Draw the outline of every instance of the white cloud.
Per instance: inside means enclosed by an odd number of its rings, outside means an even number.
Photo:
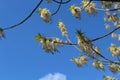
[[[51,73],[37,80],[67,80],[66,77],[66,75],[59,73],[51,74]]]

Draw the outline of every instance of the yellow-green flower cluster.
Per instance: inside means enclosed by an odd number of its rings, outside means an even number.
[[[102,7],[104,8],[108,8],[112,7],[112,2],[108,1],[110,2],[106,1],[101,1]]]
[[[108,13],[107,12],[107,16],[103,19],[106,21],[117,22],[118,22],[119,18],[117,14],[115,13],[112,14]]]
[[[61,21],[63,20],[59,20],[57,25],[59,28],[63,36],[67,36],[68,34],[65,24]]]
[[[90,40],[85,36],[83,34],[80,30],[77,30],[76,34],[77,32],[77,36],[78,44],[82,52],[86,53],[88,56],[92,56],[91,55],[93,51],[92,48],[92,44]]]
[[[85,0],[82,1],[82,6],[85,9],[86,12],[88,12],[89,14],[95,14],[96,13],[96,10],[95,10],[95,4],[91,2],[91,3],[89,4],[89,1]],[[88,4],[89,4],[89,5]]]
[[[109,67],[108,65],[110,71],[114,73],[120,72],[120,65],[110,64],[109,63]]]
[[[114,5],[114,9],[118,9],[118,11],[120,11],[119,6],[120,6],[119,3],[115,3]]]
[[[58,52],[57,46],[62,45],[62,40],[61,40],[58,38],[47,38],[43,36],[39,33],[37,36],[35,36],[36,41],[38,41],[42,44],[42,48],[47,52],[52,52],[50,53]]]
[[[71,5],[70,8],[69,8],[73,16],[80,19],[81,8],[77,6],[73,5]]]
[[[120,40],[120,34],[112,33],[111,36],[113,38],[117,38],[119,42]]]
[[[104,65],[100,62],[98,61],[94,61],[92,64],[95,68],[104,70]]]
[[[95,47],[94,50],[94,54],[96,57],[99,56],[100,52],[100,48],[99,47]],[[99,54],[98,55],[98,53],[99,53]]]
[[[76,58],[72,58],[71,61],[72,61],[79,67],[83,65],[83,64],[87,64],[87,58],[85,56],[81,55],[80,56]]]
[[[105,80],[118,80],[110,76],[105,76],[105,75],[101,77]]]
[[[114,44],[110,44],[112,45],[107,49],[112,53],[112,56],[120,56],[120,47],[118,47]]]
[[[41,9],[43,8],[39,8],[38,11],[40,15],[41,18],[46,22],[50,22],[51,20],[51,15],[50,11],[46,8]]]

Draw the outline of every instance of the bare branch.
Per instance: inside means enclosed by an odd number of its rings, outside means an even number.
[[[57,14],[57,13],[60,9],[62,3],[62,0],[61,1],[61,2],[60,2],[58,7],[56,11],[52,14],[52,16],[56,14]]]
[[[4,28],[3,30],[8,30],[16,27],[22,24],[30,18],[33,14],[43,1],[44,0],[40,0],[39,2],[29,15],[24,19],[20,22],[16,24],[9,27]]]
[[[56,0],[52,0],[56,3],[61,4],[66,4],[70,2],[72,0],[69,0],[65,2],[60,3],[62,2],[60,0],[60,2]]]
[[[103,38],[108,36],[119,29],[120,29],[120,27],[118,27],[116,28],[110,32],[104,35],[99,37],[92,40],[91,41],[93,42]]]

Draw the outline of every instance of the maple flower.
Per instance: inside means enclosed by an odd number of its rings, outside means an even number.
[[[82,1],[82,5],[86,12],[88,12],[89,14],[95,14],[96,13],[96,10],[95,10],[95,4],[91,2],[90,4],[89,4],[89,1],[85,0]],[[89,4],[89,5],[88,5]],[[85,8],[84,7],[85,7]]]
[[[63,20],[59,20],[57,25],[59,28],[63,36],[67,36],[68,34],[65,24],[61,21]]]
[[[71,5],[70,8],[69,8],[73,16],[77,17],[76,18],[80,19],[81,8],[74,5]]]
[[[40,15],[41,18],[46,22],[50,22],[51,20],[51,15],[50,11],[46,8],[41,9],[43,8],[39,8],[38,11]]]
[[[84,56],[80,55],[79,58],[79,59],[82,64],[86,64],[87,62],[87,58]]]
[[[105,80],[118,80],[112,77],[103,75],[102,78]]]
[[[112,7],[112,2],[102,1],[100,1],[102,5],[103,8],[108,8]]]
[[[72,61],[79,67],[80,67],[84,64],[87,64],[87,58],[84,56],[80,55],[80,56],[76,58],[72,58],[71,61]]]
[[[92,64],[95,68],[104,70],[104,65],[100,62],[98,61],[94,61]]]
[[[109,66],[108,66],[110,71],[114,73],[117,73],[119,70],[119,66],[113,64],[109,64]]]
[[[46,52],[50,53],[49,52],[53,54],[55,53],[53,52],[58,52],[58,51],[57,47],[60,46],[62,46],[62,43],[63,41],[58,38],[49,38],[42,36],[39,32],[37,36],[35,36],[36,41],[39,41],[42,45],[42,47]],[[60,42],[61,44],[59,44]]]
[[[120,47],[118,47],[114,44],[112,43],[110,47],[108,49],[112,54],[112,56],[120,56]]]
[[[111,14],[107,14],[106,19],[108,21],[114,22],[115,27],[118,23],[119,21],[119,18],[117,14],[115,13]]]
[[[92,49],[93,45],[91,41],[92,40],[88,40],[90,39],[85,36],[84,35],[80,30],[77,30],[76,34],[77,33],[78,44],[82,52],[86,53],[88,57],[89,56],[92,56],[93,50]]]

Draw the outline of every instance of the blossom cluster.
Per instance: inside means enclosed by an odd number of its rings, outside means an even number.
[[[119,28],[120,26],[120,18],[118,14],[119,13],[110,12],[108,9],[106,12],[106,16],[104,17],[104,21],[109,22],[110,22],[117,28]],[[111,35],[112,38],[117,38],[118,40],[119,42],[120,40],[120,34],[119,33],[117,34],[112,32]],[[105,25],[106,29],[110,29],[111,28],[110,24],[111,25],[110,23],[105,23]],[[117,8],[117,3],[116,6]]]
[[[96,12],[95,8],[95,4],[93,2],[89,3],[89,1],[85,0],[82,1],[82,6],[85,10],[87,12],[90,14],[95,14]]]
[[[81,9],[81,8],[77,6],[73,5],[71,5],[70,8],[69,8],[73,16],[77,17],[76,18],[80,19],[81,15],[80,17]]]
[[[110,76],[104,76],[106,75],[102,76],[104,80],[118,80]]]
[[[113,38],[117,38],[119,42],[120,40],[120,34],[112,33],[111,36]]]
[[[104,65],[100,62],[98,61],[94,61],[92,64],[95,68],[104,70]]]
[[[68,34],[65,24],[61,21],[63,20],[59,20],[57,25],[59,28],[63,36],[67,36]]]
[[[107,15],[104,19],[105,21],[118,22],[119,20],[119,18],[117,14],[116,13],[110,14],[108,10]]]
[[[86,53],[88,56],[92,56],[91,55],[93,52],[92,48],[93,46],[91,40],[90,40],[85,36],[83,34],[80,30],[77,30],[76,34],[77,32],[77,36],[78,44],[82,52]]]
[[[39,8],[38,11],[40,15],[41,18],[46,22],[50,22],[51,20],[51,15],[50,11],[46,8],[41,9],[43,8]]]
[[[58,38],[49,38],[42,36],[40,33],[36,36],[35,37],[36,41],[38,41],[42,44],[42,48],[47,52],[54,53],[54,52],[58,52],[58,51],[57,47],[62,45],[62,43],[63,41]]]
[[[110,64],[109,63],[109,67],[108,65],[110,71],[114,73],[120,72],[120,65]]]
[[[101,1],[101,4],[103,8],[108,8],[112,7],[112,2],[105,1]]]
[[[83,64],[87,64],[87,58],[85,56],[81,55],[80,56],[76,58],[72,58],[71,61],[72,61],[79,67],[83,65]]]
[[[120,56],[120,47],[118,47],[114,44],[112,43],[110,47],[108,49],[112,54],[112,56]]]

